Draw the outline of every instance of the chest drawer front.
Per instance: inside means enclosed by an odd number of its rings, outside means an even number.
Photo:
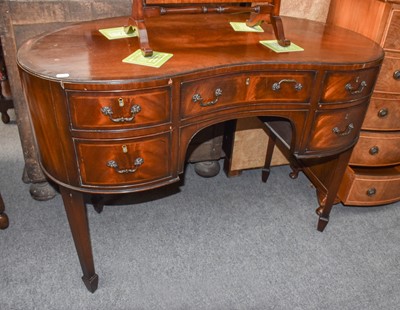
[[[77,129],[89,130],[94,129],[101,130],[122,129],[155,125],[169,122],[171,117],[171,108],[170,89],[166,87],[142,91],[106,92],[70,92],[68,95],[72,128]]]
[[[344,148],[351,145],[357,139],[365,111],[367,107],[366,102],[346,109],[326,110],[317,111],[315,116],[314,123],[306,150],[308,152],[331,151]]]
[[[75,141],[78,163],[80,171],[82,185],[93,186],[116,186],[133,185],[137,183],[144,184],[155,180],[169,177],[171,174],[170,141],[170,133],[166,133],[142,139],[137,139],[108,142],[80,140]]]
[[[400,10],[393,10],[392,13],[391,17],[389,20],[389,26],[387,34],[385,39],[384,46],[385,49],[394,50],[400,50]]]
[[[356,168],[353,169],[348,166],[339,190],[338,195],[343,203],[347,205],[372,206],[375,205],[391,203],[400,200],[400,166],[381,169],[378,172],[372,169]]]
[[[383,134],[378,132],[361,132],[360,137],[352,153],[350,164],[360,166],[377,166],[394,165],[400,163],[400,133],[395,132]]]
[[[381,71],[378,78],[375,89],[376,91],[380,91],[392,93],[400,93],[400,58],[386,56],[383,62]]]
[[[366,116],[363,123],[362,128],[368,130],[400,130],[400,99],[386,99],[376,98],[372,97]]]
[[[346,72],[328,72],[325,77],[322,95],[321,98],[321,103],[330,103],[350,101],[362,98],[370,95],[373,89],[375,78],[379,71],[379,68],[372,68],[370,69]]]
[[[271,72],[256,74],[252,73],[247,75],[246,74],[223,76],[212,78],[183,82],[181,86],[181,96],[182,100],[181,112],[184,117],[203,114],[236,106],[246,101],[246,105],[253,102],[296,103],[308,103],[310,99],[315,72]]]

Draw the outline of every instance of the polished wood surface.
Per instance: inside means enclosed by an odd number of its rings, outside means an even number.
[[[261,45],[260,40],[274,39],[273,29],[263,24],[264,33],[246,33],[232,31],[229,21],[245,21],[248,15],[200,15],[194,24],[191,15],[153,17],[146,21],[149,35],[156,51],[172,53],[173,57],[159,69],[123,63],[123,59],[140,48],[137,38],[108,40],[99,33],[98,29],[122,26],[128,21],[128,17],[108,19],[74,25],[28,41],[19,50],[18,61],[43,169],[47,176],[59,184],[83,272],[83,279],[90,292],[97,289],[97,277],[94,268],[83,193],[97,194],[130,193],[167,185],[178,180],[183,170],[189,143],[198,132],[212,125],[240,118],[259,116],[275,117],[286,121],[284,136],[290,154],[299,161],[319,191],[318,228],[321,232],[325,227],[352,149],[358,138],[359,132],[383,57],[383,51],[379,45],[364,37],[343,29],[301,19],[284,18],[285,30],[292,41],[304,48],[304,52],[276,53]],[[96,202],[97,209],[101,211],[101,202]]]
[[[251,13],[245,22],[247,26],[253,27],[264,22],[271,24],[278,44],[284,47],[289,46],[291,42],[285,37],[283,25],[280,15],[280,0],[248,1],[253,2],[250,7],[247,3],[238,4],[239,1],[235,0],[236,4],[232,3],[228,0],[207,0],[203,2],[197,2],[193,0],[186,0],[182,1],[174,0],[169,1],[161,0],[162,7],[156,1],[150,1],[132,0],[132,12],[129,25],[135,26],[138,32],[139,44],[143,55],[147,57],[153,55],[153,50],[150,46],[149,38],[146,25],[145,18],[170,14],[207,14],[211,13],[230,14]]]
[[[263,26],[265,33],[248,33],[234,32],[229,24],[230,21],[245,21],[246,16],[235,16],[217,15],[212,18],[208,15],[201,15],[199,22],[189,24],[191,29],[185,29],[192,20],[192,16],[165,16],[147,20],[149,34],[156,51],[174,53],[174,58],[159,69],[127,64],[120,61],[139,48],[138,39],[108,40],[97,30],[104,28],[121,26],[127,23],[128,17],[101,20],[64,28],[46,36],[32,39],[22,46],[18,53],[18,61],[23,68],[46,78],[58,81],[57,74],[69,73],[69,78],[61,78],[64,83],[72,82],[104,80],[120,80],[141,81],[156,76],[160,79],[173,77],[175,75],[213,69],[222,73],[224,67],[237,66],[265,65],[276,66],[284,62],[288,68],[303,65],[303,69],[310,68],[322,61],[324,65],[349,64],[349,69],[360,68],[359,63],[373,62],[383,54],[378,45],[360,35],[334,27],[325,28],[323,24],[295,18],[283,18],[288,29],[287,33],[294,43],[304,48],[306,52],[277,54],[259,44],[259,40],[275,39],[269,26]]]

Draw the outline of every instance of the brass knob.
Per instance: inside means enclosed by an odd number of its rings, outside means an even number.
[[[379,110],[378,115],[378,117],[383,118],[387,116],[389,111],[388,110],[387,108],[381,108],[383,109]]]
[[[379,153],[379,148],[378,146],[374,146],[370,148],[369,152],[371,155],[375,155]]]
[[[370,197],[375,195],[376,193],[376,188],[371,188],[367,190],[367,195],[370,196]]]
[[[396,70],[393,75],[393,78],[396,80],[400,80],[400,70]]]

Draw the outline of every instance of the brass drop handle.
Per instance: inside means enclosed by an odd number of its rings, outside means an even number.
[[[201,107],[205,107],[215,105],[218,101],[220,96],[222,96],[222,90],[221,88],[217,88],[214,93],[215,98],[214,99],[214,100],[208,102],[204,102],[204,100],[200,94],[198,93],[197,92],[194,96],[193,94],[192,101],[195,103],[199,103]]]
[[[130,110],[131,115],[128,117],[122,117],[114,118],[113,115],[114,113],[111,107],[106,106],[101,108],[101,111],[103,115],[108,116],[111,121],[116,123],[133,122],[137,114],[141,111],[141,107],[136,104],[132,105],[132,106]],[[119,104],[120,108],[124,106],[124,102],[122,98],[118,99]]]
[[[354,124],[352,123],[351,123],[344,129],[346,130],[341,131],[338,127],[334,127],[332,130],[333,133],[338,136],[346,136],[350,134],[354,128]]]
[[[379,110],[378,115],[379,118],[383,118],[387,116],[389,112],[390,111],[386,108],[383,108]]]
[[[116,161],[112,160],[108,161],[107,163],[107,167],[114,168],[117,173],[122,174],[135,173],[138,169],[144,162],[144,159],[140,157],[139,157],[135,159],[134,163],[134,167],[132,168],[120,169],[118,164]]]
[[[361,94],[367,85],[366,81],[362,81],[356,90],[351,84],[352,83],[349,83],[345,85],[345,89],[352,95]]]
[[[294,88],[296,91],[300,91],[303,87],[303,85],[295,80],[293,79],[282,79],[281,81],[277,82],[272,85],[272,90],[275,91],[279,91],[281,88],[281,84],[284,83],[292,83],[294,84]]]
[[[366,194],[371,197],[375,195],[377,191],[376,188],[372,188],[374,187],[370,188],[367,190]]]
[[[400,80],[400,70],[396,70],[393,74],[393,78],[396,80]]]
[[[371,147],[369,151],[370,155],[375,155],[379,153],[379,148],[378,146],[375,146]]]

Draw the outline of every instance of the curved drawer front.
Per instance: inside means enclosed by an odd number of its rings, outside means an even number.
[[[69,92],[68,96],[72,126],[73,129],[81,129],[86,130],[97,129],[95,130],[123,129],[141,126],[147,126],[165,123],[170,121],[171,110],[170,87],[161,88],[139,91],[107,92]]]
[[[367,107],[366,104],[359,104],[359,105],[347,108],[348,109],[326,110],[317,111],[315,116],[314,125],[311,131],[310,138],[306,148],[306,152],[332,151],[350,146],[355,140],[361,126],[363,116]]]
[[[372,130],[400,130],[400,99],[386,99],[376,98],[372,97],[369,107],[362,126],[363,129]]]
[[[362,131],[359,139],[352,153],[350,164],[361,166],[377,166],[394,165],[400,163],[400,133],[396,132],[392,133],[388,132],[384,134],[377,132],[366,132]]]
[[[353,169],[348,167],[344,176],[338,195],[342,202],[347,205],[371,206],[375,205],[392,203],[399,200],[398,190],[400,187],[400,165],[392,168],[384,168],[377,171],[370,169]]]
[[[77,140],[75,144],[81,176],[82,185],[97,186],[120,186],[140,183],[144,184],[155,180],[169,177],[171,174],[170,142],[171,138],[169,133],[158,135],[141,139],[123,140],[107,142],[101,141]]]
[[[379,68],[372,68],[363,70],[344,72],[328,72],[325,77],[322,96],[321,97],[321,103],[330,103],[355,100],[370,95],[373,89],[375,77],[379,70]]]
[[[378,78],[375,89],[376,91],[380,91],[392,93],[400,93],[400,58],[397,58],[386,56],[383,62],[381,71]]]
[[[269,72],[257,74],[240,74],[183,82],[181,86],[181,113],[183,118],[225,109],[241,103],[246,102],[246,105],[253,102],[300,103],[308,103],[310,99],[315,72],[279,72],[277,73]]]

